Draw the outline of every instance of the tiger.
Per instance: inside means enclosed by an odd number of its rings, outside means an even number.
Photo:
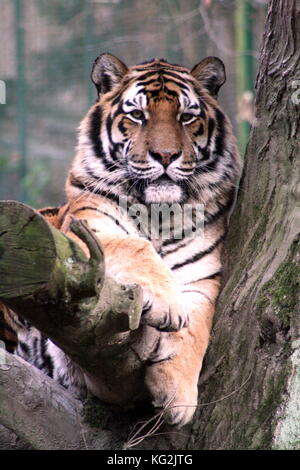
[[[87,247],[70,229],[72,218],[84,219],[103,247],[107,274],[120,282],[140,285],[143,293],[142,323],[160,332],[160,342],[157,353],[147,365],[145,376],[145,384],[155,408],[163,410],[166,423],[182,427],[191,421],[197,406],[198,394],[198,379],[209,342],[216,304],[220,290],[222,268],[221,253],[241,171],[241,161],[230,121],[218,102],[218,92],[226,79],[225,66],[218,57],[206,57],[191,69],[157,58],[129,67],[111,53],[103,53],[95,60],[90,77],[97,90],[97,98],[80,124],[76,152],[65,184],[66,202],[49,220],[65,234],[78,243],[88,255]],[[25,321],[17,319],[19,341],[16,354],[33,363],[67,387],[80,394],[87,390],[102,399],[101,391],[51,340],[43,337]],[[170,220],[170,229],[166,236],[161,216],[157,227],[147,230],[137,219],[136,206],[146,208],[149,214],[151,208],[163,206],[180,208]],[[191,209],[191,230],[176,230],[177,223],[187,206]],[[196,209],[202,206],[202,230],[195,218]],[[126,201],[128,210],[124,210],[120,201]]]

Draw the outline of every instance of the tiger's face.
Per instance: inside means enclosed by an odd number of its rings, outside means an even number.
[[[221,168],[217,168],[216,159],[221,157],[227,149],[230,153],[230,127],[216,100],[218,90],[225,80],[224,64],[218,58],[207,58],[194,67],[191,71],[183,67],[170,64],[162,59],[154,59],[146,63],[129,68],[111,54],[102,54],[95,62],[92,72],[92,79],[98,89],[99,99],[89,112],[81,127],[81,145],[86,148],[84,158],[89,179],[88,183],[89,187],[107,190],[107,186],[111,183],[135,196],[144,203],[182,203],[193,197],[198,199],[203,187],[204,177],[206,183],[215,184],[219,178]],[[226,132],[229,136],[226,142]]]
[[[185,183],[194,172],[201,159],[201,149],[207,141],[205,117],[200,107],[199,99],[192,86],[183,81],[168,74],[168,69],[154,66],[151,72],[146,72],[146,80],[142,80],[144,74],[139,74],[142,78],[134,77],[132,82],[124,92],[121,101],[110,109],[110,117],[113,123],[113,145],[119,145],[118,159],[125,168],[134,188],[147,203],[156,202],[178,202],[185,198]]]

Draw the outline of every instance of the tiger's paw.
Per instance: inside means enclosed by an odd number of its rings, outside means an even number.
[[[144,307],[142,315],[142,322],[148,325],[156,328],[161,331],[169,332],[173,332],[189,326],[189,316],[179,298],[177,294],[168,296],[156,295],[149,294],[144,292]]]
[[[157,410],[158,411],[162,411],[165,421],[169,424],[180,428],[189,423],[192,419],[197,407],[198,388],[196,384],[193,385],[188,383],[174,383],[173,381],[169,381],[164,374],[161,374],[157,368],[158,364],[149,367],[146,376],[146,384],[152,396],[152,403]]]

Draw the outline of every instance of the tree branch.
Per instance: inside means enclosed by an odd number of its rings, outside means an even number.
[[[97,436],[96,432],[83,422],[81,402],[77,400],[62,387],[37,369],[16,356],[6,353],[5,367],[0,366],[0,402],[6,406],[0,406],[0,421],[6,428],[10,429],[35,449],[39,450],[104,449],[106,434]]]
[[[100,244],[93,234],[82,221],[72,220],[72,230],[88,247],[90,254],[89,260],[78,245],[52,226],[37,212],[31,208],[20,203],[9,201],[0,202],[0,300],[15,312],[23,316],[59,346],[83,370],[90,389],[97,390],[96,395],[104,401],[122,404],[130,403],[146,394],[143,381],[145,362],[151,352],[151,347],[145,352],[141,337],[150,330],[155,338],[159,333],[153,328],[147,327],[138,328],[142,309],[142,298],[141,289],[135,285],[121,285],[105,274],[104,257]]]

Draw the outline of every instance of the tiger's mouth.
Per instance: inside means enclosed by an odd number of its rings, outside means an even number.
[[[178,184],[175,180],[170,177],[167,173],[164,173],[164,174],[153,180],[149,181],[149,184],[158,185],[165,184],[163,185],[174,184]]]
[[[165,203],[169,204],[178,203],[183,203],[187,198],[187,192],[184,184],[181,182],[173,180],[168,174],[164,173],[164,174],[160,176],[155,179],[146,178],[137,180],[131,185],[132,191],[140,200],[147,204],[156,204]]]

